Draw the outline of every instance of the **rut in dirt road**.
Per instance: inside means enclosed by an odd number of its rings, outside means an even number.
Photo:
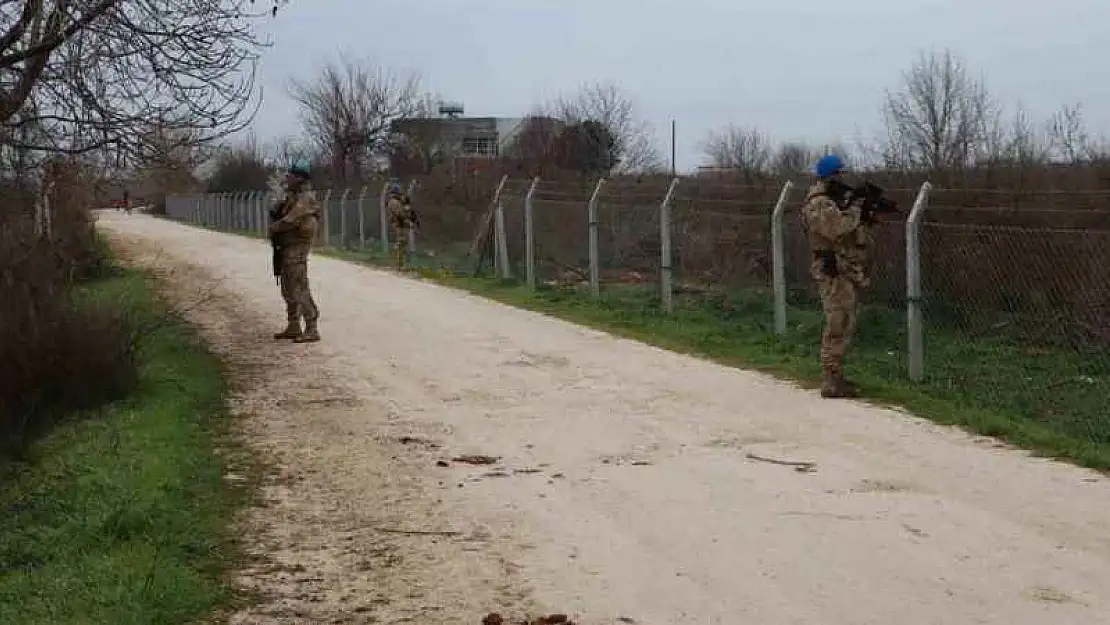
[[[314,256],[309,265],[324,343],[308,345],[275,344],[268,336],[284,321],[265,243],[146,217],[106,215],[100,223],[140,261],[163,268],[180,301],[201,299],[190,313],[245,378],[236,404],[250,441],[280,465],[282,479],[267,490],[271,505],[253,511],[246,528],[273,563],[247,571],[243,582],[270,593],[265,604],[234,617],[237,623],[479,623],[490,613],[504,614],[506,622],[559,611],[581,624],[626,623],[918,625],[949,623],[1096,625],[1110,624],[1110,482],[1095,473],[1017,452],[912,417],[851,402],[832,402],[771,378],[681,356],[388,272]]]

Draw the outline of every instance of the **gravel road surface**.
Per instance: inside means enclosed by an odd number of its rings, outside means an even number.
[[[101,214],[100,223],[130,260],[160,272],[172,298],[226,358],[237,385],[233,408],[248,443],[275,466],[262,499],[242,523],[258,561],[242,572],[242,583],[265,594],[264,602],[230,617],[233,623],[356,623],[477,624],[492,611],[511,618],[568,612],[579,624],[926,625],[1110,625],[1110,480],[893,411],[828,399],[771,378],[668,352],[393,273],[314,255],[309,270],[321,317],[322,344],[297,345],[270,339],[285,321],[265,242],[203,230],[143,215]]]

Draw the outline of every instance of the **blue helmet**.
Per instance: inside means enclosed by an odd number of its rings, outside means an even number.
[[[818,160],[814,168],[817,177],[824,179],[839,173],[846,168],[846,164],[842,158],[834,154],[829,154]]]
[[[310,177],[311,171],[310,165],[308,161],[303,159],[301,159],[294,162],[289,168],[288,172],[291,174],[302,176],[306,178]]]
[[[402,188],[399,182],[395,181],[390,181],[388,188],[388,193],[394,195],[400,195],[403,193]]]

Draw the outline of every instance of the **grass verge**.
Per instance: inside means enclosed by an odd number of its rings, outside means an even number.
[[[868,306],[861,311],[858,331],[847,362],[848,374],[862,386],[868,402],[899,407],[942,424],[960,426],[978,434],[995,437],[1033,452],[1102,471],[1110,471],[1110,359],[1093,348],[1070,350],[1025,345],[1020,336],[997,334],[972,341],[957,328],[934,322],[926,329],[927,378],[918,384],[906,378],[905,329],[904,312]],[[792,306],[788,312],[788,333],[780,337],[772,332],[772,297],[768,291],[758,289],[712,298],[678,298],[674,315],[665,314],[651,288],[616,285],[606,286],[600,299],[569,289],[542,288],[531,292],[519,282],[463,275],[452,269],[460,264],[432,256],[416,255],[412,271],[424,278],[518,307],[538,311],[674,351],[701,356],[725,364],[762,371],[812,387],[819,378],[818,352],[823,319],[816,306]],[[324,247],[317,251],[328,256],[388,267],[393,259],[377,251],[355,251]]]
[[[150,279],[142,273],[124,271],[77,287],[77,301],[112,302],[149,330],[138,344],[139,385],[129,398],[90,413],[70,416],[34,445],[25,461],[4,467],[0,507],[0,622],[27,625],[176,623],[200,620],[233,598],[225,577],[237,554],[228,529],[238,507],[247,500],[248,488],[230,484],[224,478],[228,457],[216,450],[233,448],[224,406],[226,389],[221,366],[186,325],[175,318],[156,300]]]

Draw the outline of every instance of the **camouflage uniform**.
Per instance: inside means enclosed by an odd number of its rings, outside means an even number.
[[[828,184],[820,180],[809,189],[802,210],[803,223],[813,257],[811,273],[817,284],[825,315],[825,327],[822,339],[820,355],[823,374],[822,395],[826,397],[842,397],[853,396],[857,393],[855,385],[844,379],[843,361],[856,329],[858,298],[861,291],[870,285],[869,271],[874,247],[874,237],[871,225],[862,218],[860,205],[855,203],[843,209],[827,194]]]
[[[320,208],[310,187],[306,184],[298,190],[289,193],[283,202],[279,218],[270,225],[269,230],[281,247],[281,272],[279,277],[282,296],[286,304],[287,326],[285,330],[275,335],[275,339],[292,339],[296,342],[311,342],[320,340],[317,325],[319,311],[310,292],[307,267],[308,257],[317,235]],[[300,331],[302,317],[305,323],[304,332]]]
[[[389,199],[387,206],[390,214],[394,243],[395,262],[397,269],[403,269],[407,255],[409,243],[409,234],[416,221],[416,216],[411,204],[406,197],[396,194]]]

